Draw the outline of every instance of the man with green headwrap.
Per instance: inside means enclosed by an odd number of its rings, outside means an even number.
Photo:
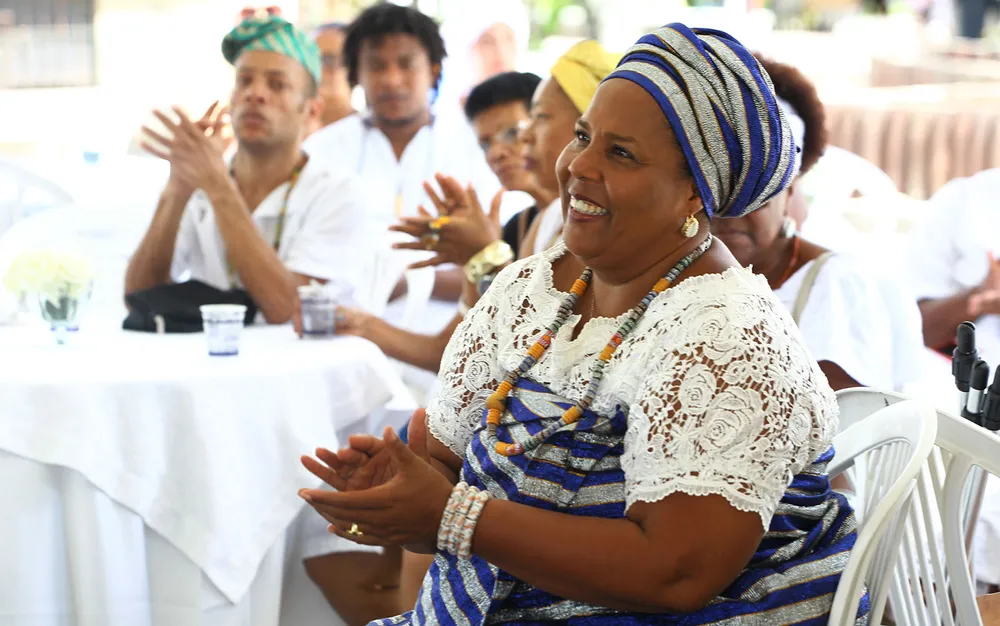
[[[148,231],[130,262],[126,277],[127,294],[177,280],[182,274],[224,290],[237,287],[245,288],[267,323],[287,323],[296,307],[296,288],[313,280],[335,282],[344,289],[362,288],[366,275],[363,260],[371,258],[369,230],[356,178],[312,163],[300,147],[308,128],[319,119],[323,105],[316,92],[321,60],[315,43],[286,20],[273,16],[246,19],[224,38],[221,52],[237,71],[230,102],[237,151],[228,163],[223,155],[223,112],[216,103],[196,122],[175,107],[176,120],[158,111],[153,112],[167,130],[166,135],[145,127],[145,150],[170,162],[171,173]]]

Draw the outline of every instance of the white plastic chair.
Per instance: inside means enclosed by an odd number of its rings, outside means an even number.
[[[0,159],[0,234],[5,231],[18,221],[46,209],[68,205],[73,202],[72,195],[58,184],[10,161]]]
[[[372,261],[369,266],[370,272],[369,278],[365,284],[366,289],[355,294],[360,304],[375,316],[382,317],[385,313],[387,304],[396,285],[405,272],[409,261],[407,255],[391,248],[392,243],[396,240],[393,236],[389,235],[380,238],[374,250]]]
[[[405,328],[413,327],[431,299],[436,280],[436,274],[437,268],[431,267],[405,271],[405,278],[407,285],[407,294],[401,324]]]
[[[906,519],[902,529],[899,560],[895,567],[889,594],[889,606],[897,623],[916,626],[945,625],[981,626],[968,556],[979,506],[979,484],[973,477],[974,466],[978,465],[994,474],[1000,467],[1000,437],[941,410],[934,414],[937,425],[936,444],[920,472],[915,493],[905,513]],[[842,416],[856,425],[887,406],[911,401],[899,394],[867,389],[849,389],[837,393]]]
[[[863,459],[866,471],[856,473],[854,483],[859,489],[859,532],[833,600],[829,623],[834,625],[854,624],[861,599],[867,587],[871,606],[869,623],[879,624],[884,610],[901,537],[900,531],[919,475],[933,447],[937,429],[937,420],[932,409],[915,401],[904,401],[884,407],[836,436],[834,444],[836,454],[828,469],[831,477],[844,473]]]

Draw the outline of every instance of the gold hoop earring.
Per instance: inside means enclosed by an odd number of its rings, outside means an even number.
[[[691,238],[697,235],[700,229],[699,221],[692,214],[685,219],[681,231],[682,235],[687,238]]]

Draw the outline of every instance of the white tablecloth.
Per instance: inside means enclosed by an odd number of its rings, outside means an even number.
[[[283,559],[273,551],[303,506],[296,489],[319,484],[297,461],[317,445],[337,446],[337,431],[370,429],[363,419],[404,389],[385,356],[372,344],[354,337],[323,341],[297,341],[289,327],[248,328],[238,357],[209,357],[201,334],[161,336],[121,332],[81,332],[68,346],[56,346],[46,330],[35,328],[0,328],[0,450],[34,462],[29,467],[67,468],[97,488],[112,502],[137,515],[147,528],[194,565],[230,604],[237,605],[246,594],[266,559]],[[100,567],[108,562],[97,548],[88,552],[66,544],[68,565]],[[5,570],[28,569],[28,554],[0,554]],[[114,514],[105,525],[94,524],[95,532],[115,532]],[[21,518],[18,528],[27,533],[32,520]],[[3,515],[19,516],[18,506]]]

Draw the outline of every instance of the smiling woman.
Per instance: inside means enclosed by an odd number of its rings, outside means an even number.
[[[444,358],[439,399],[411,421],[409,448],[389,430],[384,439],[352,438],[352,449],[303,463],[339,491],[304,490],[301,495],[345,538],[368,545],[404,545],[436,555],[415,610],[385,624],[584,622],[598,624],[824,624],[857,526],[847,500],[830,490],[826,469],[838,418],[834,395],[765,281],[745,270],[708,231],[707,222],[753,212],[788,185],[795,171],[795,146],[766,74],[747,51],[727,34],[671,24],[640,40],[598,90],[558,163],[566,241],[503,271],[455,333]]]

